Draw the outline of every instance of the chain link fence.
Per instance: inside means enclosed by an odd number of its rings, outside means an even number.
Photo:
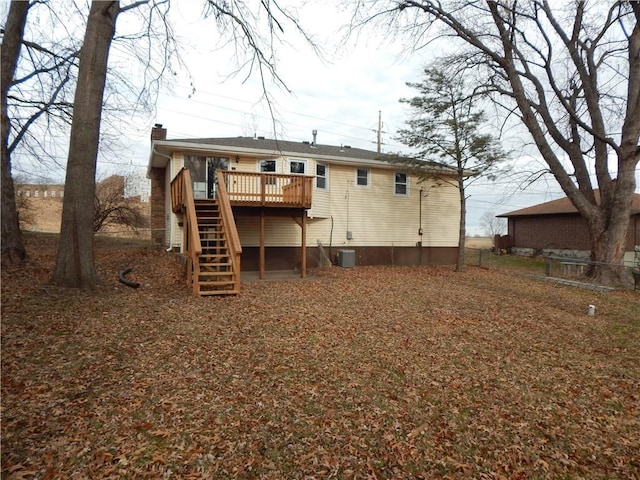
[[[522,273],[555,281],[561,283],[598,288],[591,275],[593,269],[599,266],[608,266],[614,269],[621,269],[620,275],[622,282],[621,288],[632,288],[640,291],[640,260],[622,265],[609,264],[598,262],[594,262],[585,257],[573,256],[549,255],[534,257],[507,254],[505,250],[493,249],[465,248],[465,265],[498,270],[518,271]]]

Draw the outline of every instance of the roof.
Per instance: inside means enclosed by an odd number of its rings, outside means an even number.
[[[287,156],[311,158],[339,163],[362,164],[384,164],[392,168],[388,161],[398,156],[342,145],[338,146],[270,139],[262,137],[224,137],[217,138],[179,139],[155,140],[152,145],[152,150],[149,162],[149,167],[162,167],[166,164],[167,156],[176,150],[199,152],[215,151],[217,154],[234,156],[242,153],[260,158],[271,158],[275,156]],[[455,174],[454,170],[444,166],[429,165],[434,171]]]
[[[496,217],[510,217],[525,216],[546,215],[569,214],[578,214],[577,210],[568,197],[563,197],[563,198],[539,204],[522,209],[498,215]],[[631,215],[640,214],[640,194],[634,194],[633,197],[631,211]],[[595,190],[596,198],[599,202],[599,191]]]
[[[348,145],[335,146],[329,145],[314,144],[311,142],[298,142],[272,139],[268,139],[263,137],[225,137],[221,138],[177,139],[168,141],[191,144],[212,145],[234,147],[239,147],[245,149],[255,149],[273,152],[301,154],[311,154],[315,156],[324,156],[341,157],[359,159],[372,159],[385,157],[385,154],[363,149],[355,148]]]

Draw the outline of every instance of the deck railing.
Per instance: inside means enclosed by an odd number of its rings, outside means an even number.
[[[199,282],[197,276],[197,272],[199,272],[199,258],[202,253],[202,248],[199,233],[192,186],[190,174],[188,169],[182,168],[171,182],[171,191],[172,209],[174,213],[183,212],[183,249],[188,262],[187,269],[187,284],[193,288],[194,294],[199,294]]]
[[[235,290],[239,292],[240,286],[240,267],[242,248],[231,206],[222,170],[217,170],[217,185],[216,194],[218,202],[222,224],[227,242],[227,246],[229,250],[229,254],[232,265],[232,271],[236,274],[234,275],[235,283]]]
[[[275,174],[271,173],[259,173],[228,171],[221,171],[230,201],[232,205],[307,208],[311,208],[313,180],[313,176]]]

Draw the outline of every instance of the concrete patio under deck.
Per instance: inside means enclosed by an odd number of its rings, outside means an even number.
[[[269,270],[264,272],[264,277],[261,281],[260,277],[259,279],[260,271],[245,271],[241,272],[241,277],[240,279],[242,283],[273,281],[312,280],[316,278],[307,271],[305,278],[301,277],[300,271],[292,269],[290,270]]]

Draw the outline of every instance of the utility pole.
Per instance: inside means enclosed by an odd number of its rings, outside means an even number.
[[[382,126],[381,117],[381,111],[379,110],[378,124],[377,135],[377,153],[381,153],[381,130]]]

